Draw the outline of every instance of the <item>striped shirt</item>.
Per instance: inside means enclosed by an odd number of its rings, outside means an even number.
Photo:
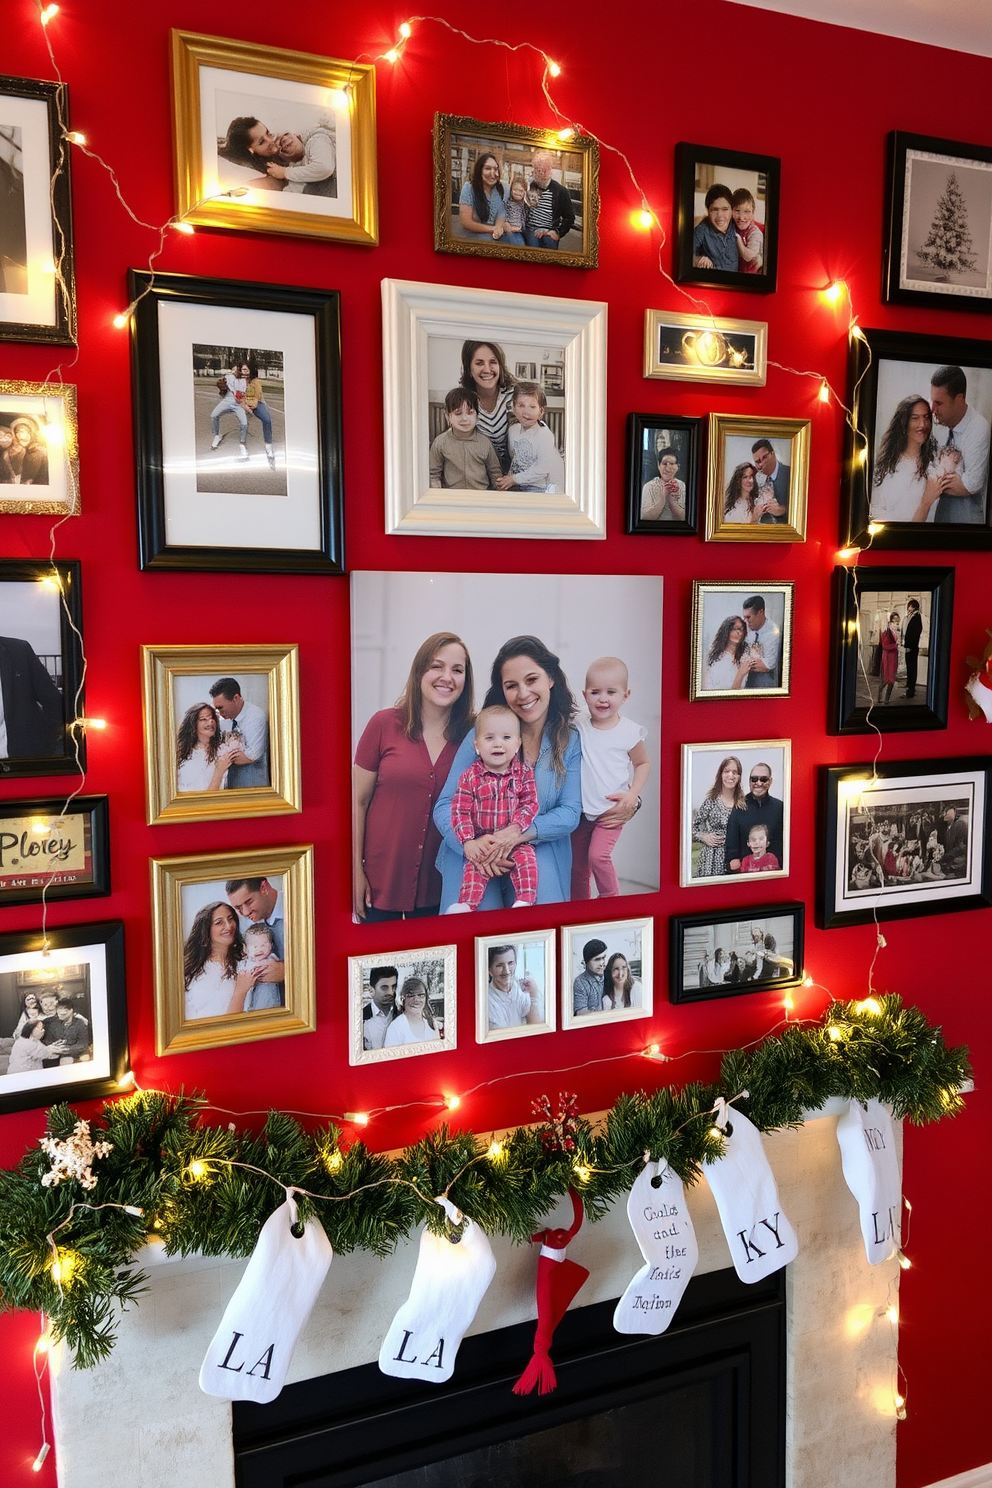
[[[485,410],[480,403],[478,415],[477,431],[487,436],[492,444],[504,473],[507,469],[509,462],[508,435],[508,427],[514,389],[510,387],[499,392],[495,408],[491,411]]]
[[[531,187],[532,191],[541,193],[535,205],[530,205],[528,226],[532,230],[551,229],[553,221],[553,195],[550,183],[543,189],[532,182]]]

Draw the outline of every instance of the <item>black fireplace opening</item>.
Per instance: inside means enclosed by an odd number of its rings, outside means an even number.
[[[535,1323],[515,1325],[463,1340],[451,1381],[439,1386],[393,1379],[371,1364],[287,1386],[267,1407],[236,1401],[232,1411],[237,1488],[566,1488],[648,1485],[652,1488],[784,1488],[786,1344],[784,1272],[748,1286],[729,1270],[694,1277],[668,1331],[658,1337],[619,1335],[612,1328],[614,1301],[574,1308],[559,1325],[552,1349],[559,1387],[550,1395],[514,1396],[511,1390],[530,1356]]]

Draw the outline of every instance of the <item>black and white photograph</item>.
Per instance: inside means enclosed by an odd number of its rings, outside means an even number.
[[[900,568],[879,566],[856,571],[842,567],[834,569],[835,702],[831,731],[841,733],[866,733],[945,728],[947,723],[954,568]]]
[[[767,374],[767,323],[735,320],[648,309],[645,313],[645,331],[643,376],[649,378],[717,382],[764,387]]]
[[[131,271],[129,289],[136,302],[132,320],[132,382],[137,409],[136,448],[141,567],[259,572],[340,572],[343,567],[339,303],[337,292]]]
[[[0,906],[106,896],[110,894],[108,796],[76,796],[69,799],[47,798],[5,800],[0,807]]]
[[[794,586],[792,582],[755,583],[751,581],[712,583],[697,580],[693,582],[690,687],[690,700],[707,698],[732,699],[788,696],[790,692]]]
[[[64,84],[4,75],[0,79],[0,340],[65,345],[75,344],[76,314],[70,189],[68,92]]]
[[[377,243],[374,67],[368,65],[173,30],[172,35],[174,108],[180,217],[204,225],[325,237],[369,245]]]
[[[476,938],[476,1039],[478,1043],[496,1042],[550,1032],[556,1028],[556,989],[555,930],[546,930],[513,935],[499,935]]]
[[[315,1026],[313,944],[312,848],[297,847],[196,857],[152,859],[157,1052],[162,1055],[312,1031]]]
[[[452,1051],[456,1046],[456,946],[438,945],[425,948],[349,958],[349,981],[350,1065],[372,1064],[426,1054]]]
[[[562,991],[562,1030],[602,1025],[651,1016],[653,1009],[654,921],[648,917],[564,927],[562,933],[561,987]]]
[[[992,765],[987,757],[979,757],[825,767],[821,769],[822,848],[817,922],[822,928],[989,906],[992,841],[988,829],[989,789]]]
[[[706,539],[712,541],[755,542],[792,542],[805,541],[810,430],[810,420],[770,418],[715,413],[710,415]]]
[[[80,510],[76,397],[75,387],[58,382],[42,383],[0,380],[0,513],[54,515],[75,515]]]
[[[564,143],[556,133],[512,125],[487,123],[466,117],[436,114],[434,128],[435,202],[435,248],[442,252],[475,253],[569,266],[597,267],[598,142],[576,133]]]
[[[889,136],[888,228],[885,261],[885,301],[973,311],[992,309],[992,148],[894,131]]]
[[[676,282],[770,293],[776,286],[780,159],[682,143],[676,147],[677,210],[676,215]]]
[[[698,530],[699,459],[700,419],[631,413],[627,420],[628,452],[627,532],[632,533],[656,533],[660,535],[690,535]]]
[[[284,813],[300,809],[299,760],[298,655],[296,646],[143,647],[148,823]]]
[[[992,515],[989,498],[989,460],[992,441],[992,349],[987,342],[866,329],[862,338],[851,337],[849,363],[854,427],[847,432],[848,541],[859,542],[869,533],[876,548],[951,548],[992,546]]]
[[[46,933],[24,932],[0,935],[0,1113],[113,1095],[127,1066],[127,1039],[124,976],[123,927],[119,920],[49,929]]]
[[[791,778],[791,740],[781,739],[738,743],[682,744],[682,794],[680,880],[682,887],[737,881],[744,875],[783,877],[789,873]]]
[[[659,887],[659,809],[661,577],[360,572],[352,574],[353,914],[370,925],[378,921],[643,893]]]
[[[81,665],[79,566],[77,562],[6,559],[0,561],[0,702],[4,721],[0,730],[0,768],[5,776],[73,773],[85,768],[85,732],[72,726],[77,718],[84,716]]]
[[[387,532],[473,536],[604,538],[605,306],[591,302],[384,280],[383,284]]]
[[[693,1002],[764,991],[784,992],[799,985],[803,978],[804,930],[805,905],[795,902],[762,907],[751,913],[738,909],[720,913],[674,916],[670,918],[670,1001],[674,1003]]]

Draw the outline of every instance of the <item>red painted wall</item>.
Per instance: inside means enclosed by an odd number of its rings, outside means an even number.
[[[672,1009],[666,1001],[668,915],[769,900],[761,885],[681,891],[677,883],[680,742],[786,735],[794,740],[792,875],[773,895],[807,900],[807,968],[838,997],[862,994],[874,941],[871,927],[822,933],[812,926],[817,766],[866,758],[868,741],[826,735],[830,576],[837,544],[842,418],[815,400],[819,383],[771,367],[764,390],[643,381],[640,371],[644,308],[691,309],[658,271],[658,239],[629,225],[640,199],[617,156],[603,151],[600,269],[583,271],[436,255],[432,248],[431,129],[434,110],[534,125],[551,124],[535,54],[474,45],[433,22],[419,23],[399,65],[378,64],[378,140],[381,246],[372,250],[248,233],[170,234],[159,266],[166,271],[337,288],[342,292],[347,560],[351,568],[664,573],[662,890],[623,908],[657,916],[656,1013],[650,1032],[671,1052],[725,1048],[761,1036],[777,1019],[776,999],[762,996]],[[111,900],[51,907],[54,925],[118,915],[126,923],[129,1015],[134,1067],[143,1086],[204,1088],[221,1107],[275,1106],[330,1113],[496,1082],[465,1101],[458,1118],[478,1130],[528,1119],[535,1094],[574,1089],[587,1111],[657,1075],[635,1057],[560,1076],[524,1072],[642,1048],[648,1028],[580,1031],[479,1049],[473,1042],[473,927],[443,928],[459,945],[461,1045],[457,1053],[383,1068],[349,1069],[346,1036],[347,955],[411,944],[402,927],[356,928],[349,918],[349,644],[347,579],[259,577],[245,605],[239,578],[138,572],[127,335],[110,324],[125,302],[125,269],[143,266],[156,238],[125,215],[106,173],[77,152],[73,164],[80,330],[78,359],[64,355],[64,378],[78,384],[83,515],[59,529],[58,555],[82,560],[88,713],[108,719],[106,734],[91,738],[88,790],[110,793],[114,893]],[[624,0],[618,12],[586,0],[548,10],[468,10],[440,0],[454,25],[543,48],[563,66],[553,92],[562,111],[625,152],[662,223],[671,222],[674,147],[679,138],[782,156],[779,291],[771,297],[711,292],[714,313],[769,320],[769,356],[786,367],[816,370],[844,389],[846,312],[826,307],[817,290],[843,275],[863,324],[987,337],[987,316],[882,307],[880,297],[885,138],[891,127],[988,143],[992,63],[721,2],[700,9]],[[601,544],[384,537],[379,280],[386,276],[609,301],[608,538]],[[915,1001],[973,1051],[980,1086],[956,1124],[906,1135],[906,1191],[914,1205],[900,1347],[911,1411],[900,1435],[899,1488],[914,1488],[992,1459],[975,1295],[985,1296],[975,1238],[988,1231],[986,1164],[989,975],[977,939],[990,923],[976,911],[887,925],[875,985]],[[304,841],[316,844],[318,1031],[311,1036],[157,1060],[154,1047],[148,858]],[[300,818],[149,828],[144,825],[139,644],[299,642],[305,810]],[[112,165],[137,216],[157,224],[173,212],[168,51],[169,25],[340,57],[385,52],[404,13],[379,3],[220,11],[197,0],[147,8],[124,0],[65,0],[49,35],[70,94],[71,122]],[[808,540],[802,545],[753,549],[623,535],[624,428],[630,410],[702,415],[715,410],[813,418]],[[743,575],[796,580],[793,697],[746,705],[687,702],[690,581]],[[990,557],[965,551],[935,558],[957,565],[950,725],[945,733],[886,737],[882,758],[904,760],[987,750],[992,732],[966,720],[963,656],[983,648]],[[34,1320],[2,1320],[4,1430],[0,1435],[0,1482],[54,1484],[54,1472],[28,1473],[37,1445],[37,1403],[29,1366]],[[2,70],[14,75],[53,76],[33,0],[6,0]],[[5,517],[0,526],[0,554],[42,557],[48,548],[46,519]],[[40,1112],[0,1118],[0,1161],[12,1164],[43,1129]],[[58,359],[44,348],[0,347],[3,377],[42,379]],[[371,1127],[368,1141],[384,1149],[419,1136],[430,1114],[416,1108]],[[0,932],[35,926],[33,909],[0,910]],[[715,1056],[672,1065],[673,1078],[713,1075]],[[798,996],[798,1012],[818,1015],[824,995],[817,989]],[[964,1265],[947,1267],[947,1244],[965,1248]],[[968,1220],[949,1225],[948,1194]],[[23,794],[27,784],[8,782],[0,796]],[[566,905],[561,922],[589,918]],[[55,796],[60,782],[29,782]]]

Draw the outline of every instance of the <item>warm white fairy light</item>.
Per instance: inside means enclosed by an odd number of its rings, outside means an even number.
[[[74,130],[66,133],[65,138],[69,143],[81,146],[85,146],[87,142],[87,138],[83,133]]]
[[[412,33],[412,28],[408,21],[404,21],[399,27],[399,34],[404,40],[409,39]]]
[[[455,1094],[445,1096],[444,1101],[445,1108],[450,1111],[454,1111],[458,1109],[461,1104],[461,1097]]]
[[[47,26],[52,19],[58,14],[60,8],[57,3],[50,3],[40,10],[39,18],[42,26]]]

